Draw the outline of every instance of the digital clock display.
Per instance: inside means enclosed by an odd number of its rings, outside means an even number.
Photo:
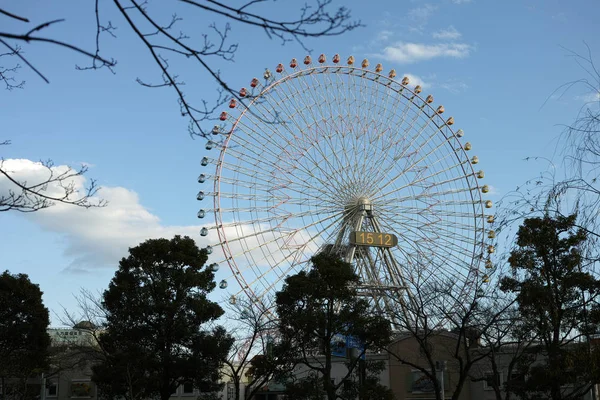
[[[385,247],[393,247],[398,244],[398,240],[396,236],[392,234],[387,233],[375,232],[355,231],[350,233],[350,243],[353,245],[362,246]]]

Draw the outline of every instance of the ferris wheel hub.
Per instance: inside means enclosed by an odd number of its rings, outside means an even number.
[[[364,214],[370,215],[373,210],[373,203],[368,197],[364,196],[355,197],[350,200],[346,204],[345,209],[350,212],[351,215],[366,215]]]
[[[357,205],[362,206],[369,206],[372,204],[370,199],[369,199],[366,197],[359,197],[357,200]]]
[[[369,212],[372,211],[373,207],[371,200],[365,197],[359,197],[357,200],[357,206],[358,206],[360,210]]]

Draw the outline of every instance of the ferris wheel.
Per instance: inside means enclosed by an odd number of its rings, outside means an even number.
[[[231,272],[218,286],[231,292],[231,302],[244,293],[258,306],[265,307],[286,277],[308,267],[310,258],[320,250],[335,253],[351,263],[361,278],[360,293],[369,297],[376,309],[389,315],[396,314],[398,305],[392,298],[409,302],[418,285],[451,282],[454,299],[487,279],[486,268],[492,268],[488,255],[495,250],[488,242],[495,234],[485,224],[493,222],[493,216],[485,213],[493,204],[481,196],[490,189],[480,183],[485,173],[475,167],[479,157],[469,154],[471,143],[462,141],[463,130],[453,130],[454,118],[444,116],[444,106],[433,106],[433,97],[422,95],[422,87],[410,85],[408,77],[396,80],[396,71],[384,73],[381,63],[370,69],[368,59],[357,64],[351,55],[344,64],[336,54],[329,64],[323,54],[314,63],[308,55],[301,66],[295,58],[285,67],[280,63],[273,72],[266,70],[262,79],[255,78],[229,104],[230,110],[221,114],[221,123],[213,128],[213,138],[206,143],[208,154],[200,160],[203,170],[198,179],[203,185],[197,197],[203,203],[197,217],[209,219],[199,233],[211,241],[209,248],[212,269],[227,265]]]

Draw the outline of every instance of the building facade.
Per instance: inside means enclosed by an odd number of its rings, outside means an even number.
[[[459,364],[455,352],[465,352],[459,345],[457,336],[448,332],[440,332],[428,338],[426,351],[416,337],[409,335],[401,335],[388,347],[389,352],[376,354],[368,353],[366,359],[382,362],[383,368],[379,375],[380,384],[391,389],[397,400],[436,400],[432,373],[426,374],[423,370],[431,371],[431,360],[437,369],[435,376],[447,399],[451,398],[457,387],[461,386],[459,400],[496,400],[505,398],[505,392],[498,393],[493,389],[500,387],[509,379],[518,379],[517,375],[508,377],[508,364],[512,357],[510,348],[506,348],[501,356],[497,357],[497,374],[493,374],[488,358],[482,358],[469,371],[468,378],[461,377]],[[96,361],[93,356],[93,351],[86,353],[85,349],[95,346],[94,338],[89,329],[54,329],[48,329],[52,340],[53,363],[50,370],[28,380],[25,390],[26,395],[17,397],[29,400],[98,400],[98,390],[92,379],[92,367]],[[254,392],[253,400],[280,400],[284,398],[285,385],[277,382],[269,382]],[[335,384],[343,383],[344,379],[357,379],[356,375],[348,377],[346,363],[348,358],[341,356],[333,356],[332,379]],[[179,386],[171,396],[171,400],[197,399],[202,395],[190,382]],[[222,376],[222,391],[213,395],[222,400],[235,400],[235,385],[225,372]],[[582,396],[580,400],[600,400],[597,386]],[[247,400],[245,388],[250,382],[243,372],[239,400]],[[5,381],[5,388],[0,387],[0,393],[5,393],[5,398],[0,400],[11,400],[16,397],[6,388],[10,385]],[[306,367],[298,367],[293,374],[299,379],[307,375],[310,370]],[[487,349],[473,346],[470,355],[475,358]],[[315,357],[315,362],[322,362],[321,357]]]

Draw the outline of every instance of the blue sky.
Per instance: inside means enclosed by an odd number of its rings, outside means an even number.
[[[22,45],[28,57],[51,81],[48,85],[23,66],[18,76],[26,81],[25,90],[0,91],[0,140],[11,139],[12,145],[1,149],[3,159],[37,160],[52,158],[56,165],[90,164],[89,178],[95,178],[103,188],[99,195],[111,203],[102,210],[85,210],[62,206],[27,215],[12,212],[0,214],[0,269],[26,273],[44,290],[44,301],[51,311],[60,313],[61,305],[74,309],[73,295],[82,287],[95,291],[106,287],[126,249],[149,237],[171,237],[178,232],[198,238],[197,201],[199,162],[205,152],[205,140],[192,140],[187,133],[187,120],[181,117],[174,93],[167,89],[147,89],[134,82],[137,77],[155,81],[161,76],[148,55],[107,3],[106,14],[117,28],[118,39],[104,37],[103,53],[118,60],[115,75],[107,71],[75,71],[74,64],[85,65],[88,60],[71,52],[44,45]],[[306,41],[315,54],[367,57],[412,78],[454,117],[480,159],[495,200],[537,174],[546,165],[523,161],[528,156],[553,157],[561,125],[570,123],[587,100],[595,99],[577,87],[563,94],[554,92],[563,84],[586,76],[568,51],[587,53],[586,42],[598,60],[600,49],[597,21],[600,5],[596,0],[566,1],[550,0],[488,1],[483,0],[391,1],[343,1],[365,26],[341,36]],[[240,44],[234,62],[219,62],[223,76],[235,87],[247,86],[252,77],[261,75],[264,69],[306,55],[299,45],[269,40],[263,32],[233,24],[231,40]],[[63,1],[61,6],[40,0],[20,2],[13,11],[27,16],[35,22],[64,17],[67,21],[47,31],[54,37],[67,40],[86,48],[93,48],[94,32],[92,3]],[[192,64],[178,64],[190,98],[211,100],[215,95],[214,84]],[[192,35],[203,32],[213,20],[198,11],[178,5],[179,14],[185,17],[182,28]],[[270,11],[282,17],[296,8],[286,2],[274,2]],[[153,10],[170,15],[167,3],[154,1]]]

